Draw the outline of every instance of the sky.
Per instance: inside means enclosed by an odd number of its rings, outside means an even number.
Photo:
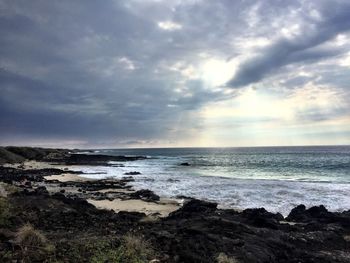
[[[350,144],[350,0],[270,0],[262,1],[240,0],[124,0],[50,0],[0,0],[0,145],[27,145],[52,147],[100,148],[149,147],[200,147]]]

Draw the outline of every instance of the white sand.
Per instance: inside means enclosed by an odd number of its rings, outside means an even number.
[[[57,180],[61,182],[76,181],[74,182],[90,181],[94,180],[94,179],[83,177],[83,175],[80,175],[68,173],[66,173],[59,175],[55,175],[45,176],[44,178],[47,180]]]
[[[96,200],[88,199],[87,201],[92,204],[98,208],[110,210],[114,210],[116,212],[122,211],[135,212],[142,212],[147,215],[151,215],[156,213],[160,213],[160,217],[166,217],[170,213],[178,209],[179,205],[178,201],[165,199],[160,201],[156,203],[152,202],[147,202],[140,200],[124,200],[116,199],[112,201],[104,200]]]

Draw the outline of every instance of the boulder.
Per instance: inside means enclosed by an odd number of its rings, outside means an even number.
[[[245,224],[246,223],[250,224],[256,227],[261,227],[265,228],[278,229],[279,225],[279,221],[285,220],[284,219],[284,217],[279,213],[275,214],[267,211],[263,208],[255,208],[253,209],[246,209],[242,212],[242,216],[245,220]]]
[[[169,214],[169,217],[186,217],[190,214],[203,214],[208,213],[215,212],[217,208],[217,203],[209,202],[196,199],[192,199],[186,202],[185,202],[183,206],[179,209]]]

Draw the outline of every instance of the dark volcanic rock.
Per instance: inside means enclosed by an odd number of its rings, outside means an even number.
[[[135,171],[131,171],[133,172],[127,172],[123,174],[125,175],[139,175],[142,173]]]
[[[25,170],[0,167],[0,181],[19,185],[18,190],[5,198],[11,206],[11,213],[9,229],[0,228],[0,261],[9,262],[2,259],[2,255],[17,252],[19,256],[24,250],[13,244],[14,234],[19,227],[29,223],[42,232],[55,247],[55,260],[62,262],[85,262],[89,256],[86,251],[98,245],[100,240],[121,240],[126,233],[134,233],[145,238],[156,251],[161,262],[178,263],[182,262],[201,263],[226,262],[244,263],[313,263],[350,262],[350,211],[335,213],[329,212],[323,205],[307,209],[302,204],[292,210],[286,220],[298,223],[293,225],[282,223],[283,215],[271,213],[262,208],[254,209],[247,209],[242,212],[218,209],[217,204],[189,198],[182,207],[165,218],[157,220],[148,220],[143,213],[118,212],[99,210],[87,201],[86,198],[114,199],[117,191],[97,191],[103,189],[125,189],[130,178],[122,180],[103,180],[59,183],[55,180],[45,180],[44,176],[49,174],[67,172],[59,169]],[[157,201],[160,197],[148,190],[142,190],[129,194],[125,198],[138,198],[148,201]],[[46,187],[51,190],[50,184],[68,188],[58,188],[57,192],[66,189],[63,193],[48,193]],[[85,253],[74,249],[72,241],[86,245]],[[218,255],[226,255],[229,259],[218,261]],[[69,188],[81,189],[80,194],[75,191],[69,193]],[[73,256],[67,256],[66,252],[73,248]],[[80,256],[81,261],[75,259]]]
[[[303,223],[309,223],[326,224],[337,223],[345,227],[350,227],[350,210],[340,213],[334,212],[336,213],[329,212],[323,205],[317,206],[312,207],[308,209],[303,205],[300,205],[292,209],[292,210],[286,219],[288,221],[298,222]]]
[[[40,186],[38,187],[34,190],[36,194],[41,195],[48,195],[49,193],[46,188],[45,186]]]
[[[147,190],[140,190],[130,194],[131,199],[132,198],[135,198],[140,199],[146,201],[159,201],[160,199],[160,197],[152,192],[153,191]]]
[[[24,184],[28,181],[40,182],[44,181],[44,176],[55,175],[63,174],[68,172],[63,170],[51,168],[47,169],[37,169],[23,170],[12,168],[0,166],[0,180],[7,183],[18,182],[23,182]],[[80,172],[69,171],[69,173],[74,173],[79,174]]]
[[[181,208],[171,213],[170,213],[169,217],[186,217],[194,213],[200,214],[204,214],[209,212],[213,212],[217,209],[217,205],[216,203],[208,202],[196,199],[192,199],[188,201],[181,207]]]
[[[244,219],[246,219],[245,222],[255,226],[257,227],[261,227],[274,229],[278,229],[279,225],[279,221],[282,221],[284,218],[280,213],[274,214],[267,211],[263,208],[257,208],[255,209],[245,209],[241,214]]]
[[[291,226],[277,222],[284,218],[278,214],[269,213],[264,209],[247,209],[241,213],[228,210],[216,209],[216,204],[195,200],[191,200],[180,209],[161,221],[152,225],[148,225],[143,228],[143,233],[151,239],[153,244],[159,244],[159,249],[169,256],[169,262],[202,262],[206,263],[217,262],[218,255],[222,253],[228,256],[230,262],[276,263],[343,262],[350,262],[349,243],[344,240],[343,235],[349,235],[350,228],[339,224],[332,224],[328,226],[323,224],[316,225],[312,228],[306,228],[302,225]],[[349,214],[346,219],[350,219]]]
[[[317,220],[319,219],[324,220],[332,218],[334,218],[334,214],[330,213],[323,205],[319,206],[315,206],[308,209],[303,205],[302,204],[292,209],[290,213],[286,219],[289,221],[302,222],[309,222],[313,220]]]

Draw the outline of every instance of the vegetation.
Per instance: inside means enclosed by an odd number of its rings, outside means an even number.
[[[54,247],[49,243],[44,235],[40,231],[35,229],[32,225],[26,224],[18,229],[15,234],[14,243],[20,247],[21,253],[20,252],[21,261],[26,262],[31,262],[39,260],[39,261],[49,257],[54,251]]]
[[[220,253],[217,258],[217,263],[239,263],[239,261],[233,257],[230,257],[228,256],[224,253]]]
[[[19,191],[19,188],[16,186],[6,183],[1,182],[0,185],[0,189],[3,189],[4,191],[5,196],[10,195]]]
[[[149,262],[156,255],[150,244],[145,240],[142,237],[130,234],[126,234],[128,235],[124,236],[119,247],[117,249],[109,248],[106,249],[106,247],[99,249],[91,259],[90,261],[91,263],[110,262],[120,263],[124,262],[135,263],[142,263]]]
[[[10,209],[10,205],[8,202],[7,198],[3,197],[0,196],[0,227],[5,227],[9,225],[9,221],[11,214]]]

